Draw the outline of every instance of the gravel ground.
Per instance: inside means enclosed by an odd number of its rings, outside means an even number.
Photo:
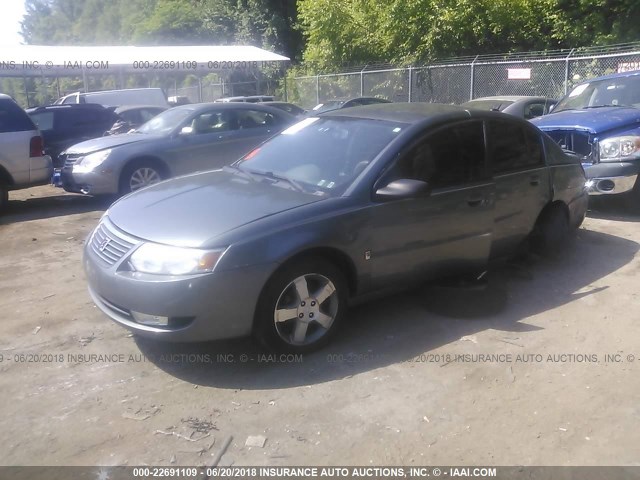
[[[625,215],[616,205],[604,205],[589,215],[567,250],[550,259],[533,258],[493,268],[488,289],[478,291],[426,286],[355,308],[337,341],[323,351],[297,358],[270,356],[247,340],[201,344],[158,344],[136,338],[98,312],[89,298],[81,266],[82,243],[108,204],[108,200],[70,195],[48,186],[11,193],[9,211],[0,218],[0,357],[0,399],[4,409],[0,424],[0,465],[208,465],[231,437],[220,465],[637,465],[640,457],[640,381],[640,344],[637,338],[640,309],[638,293],[640,218]]]

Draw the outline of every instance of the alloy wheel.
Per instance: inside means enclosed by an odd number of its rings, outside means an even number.
[[[310,273],[299,276],[289,283],[281,293],[276,303],[273,318],[278,335],[289,345],[302,346],[314,343],[326,335],[335,321],[338,311],[339,302],[337,290],[333,282],[325,276],[314,273]]]

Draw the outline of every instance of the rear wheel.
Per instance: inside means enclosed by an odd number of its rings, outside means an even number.
[[[534,231],[531,236],[531,244],[532,248],[536,253],[545,254],[552,254],[561,250],[568,240],[570,228],[568,215],[565,208],[561,205],[552,205],[544,210],[540,215],[536,224]]]
[[[270,279],[258,303],[254,325],[254,337],[269,349],[284,352],[300,353],[313,351],[326,344],[334,334],[347,308],[347,284],[341,271],[332,263],[310,259],[300,261],[283,268]]]
[[[158,183],[164,179],[162,170],[155,162],[149,161],[139,161],[132,163],[125,168],[122,173],[120,183],[120,193],[123,194],[129,193],[154,184]]]

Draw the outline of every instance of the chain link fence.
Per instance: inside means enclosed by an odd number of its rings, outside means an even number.
[[[471,99],[496,95],[533,95],[560,98],[575,84],[590,78],[623,71],[640,70],[640,42],[605,47],[591,47],[578,49],[456,58],[424,66],[393,68],[366,67],[348,72],[286,78],[286,99],[307,109],[326,100],[366,96],[376,96],[399,102],[462,103]]]

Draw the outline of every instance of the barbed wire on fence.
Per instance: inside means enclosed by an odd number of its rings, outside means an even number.
[[[449,58],[423,65],[399,67],[383,63],[374,63],[328,73],[286,78],[286,99],[307,108],[330,99],[366,96],[375,96],[402,102],[462,103],[475,98],[497,95],[531,95],[558,98],[566,94],[572,86],[586,79],[626,70],[640,70],[640,41],[624,44],[546,51],[494,54]]]

